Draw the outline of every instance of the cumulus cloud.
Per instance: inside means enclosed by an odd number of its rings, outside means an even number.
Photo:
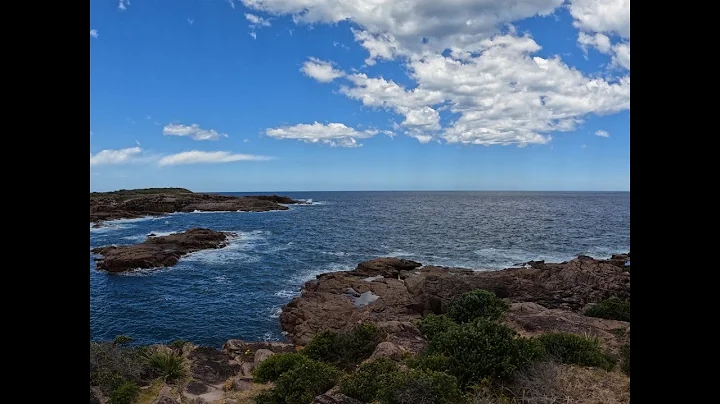
[[[195,140],[217,140],[221,137],[228,137],[228,135],[224,133],[220,133],[213,129],[208,130],[200,128],[198,124],[187,125],[179,124],[171,124],[166,125],[163,129],[163,134],[169,136],[178,136],[189,137]]]
[[[514,0],[511,5],[500,1],[454,0],[449,4],[432,0],[334,0],[240,0],[250,9],[280,15],[290,15],[297,24],[352,22],[354,39],[369,53],[364,64],[369,65],[385,60],[402,62],[413,84],[405,85],[385,78],[351,71],[341,72],[330,62],[311,58],[303,65],[302,72],[320,82],[340,82],[339,92],[365,106],[390,111],[399,117],[393,128],[424,143],[441,139],[448,143],[491,145],[513,145],[543,144],[550,141],[552,132],[575,130],[588,114],[610,114],[630,109],[630,75],[605,79],[586,75],[565,63],[557,56],[538,57],[541,46],[529,35],[519,35],[510,24],[514,21],[539,15],[548,15],[563,4],[565,0]],[[584,50],[591,46],[612,57],[613,65],[629,69],[629,16],[629,0],[600,0],[610,8],[597,7],[594,0],[574,0],[568,6],[581,35],[577,38]],[[341,145],[332,137],[333,129],[317,123],[268,130],[269,136]],[[337,133],[357,131],[338,122]],[[338,139],[358,138],[355,134],[347,134]]]
[[[247,154],[235,154],[225,151],[207,152],[194,150],[165,156],[158,161],[159,166],[181,165],[207,163],[224,163],[242,161],[261,161],[270,160],[271,157]]]
[[[91,29],[90,32],[90,36],[94,38],[98,38],[99,36],[99,34],[97,30],[95,29]]]
[[[116,165],[129,163],[141,153],[142,149],[139,146],[135,147],[122,149],[106,149],[99,152],[94,155],[90,153],[90,166],[109,165]]]
[[[405,54],[421,52],[425,50],[440,52],[447,48],[458,47],[468,48],[478,41],[498,32],[498,27],[505,23],[538,15],[547,15],[563,4],[564,0],[513,0],[511,6],[503,1],[453,0],[449,3],[435,0],[413,0],[407,1],[385,0],[336,0],[329,2],[325,0],[241,0],[244,5],[251,9],[277,14],[291,15],[295,23],[334,23],[349,20],[363,28],[354,34],[368,49],[372,49],[380,55],[387,55],[387,51]],[[388,47],[396,49],[392,51],[382,49]]]
[[[270,129],[266,130],[266,134],[271,137],[278,139],[294,139],[309,143],[321,143],[328,144],[333,147],[358,147],[363,146],[356,139],[368,138],[380,133],[376,130],[369,130],[359,131],[340,123],[335,123],[323,124],[315,122],[312,124],[301,124]]]
[[[614,33],[624,38],[630,38],[630,0],[571,0],[569,7],[570,13],[574,19],[574,26],[579,29],[586,32],[595,32]]]
[[[595,135],[601,137],[607,138],[611,136],[610,135],[607,131],[603,130],[599,130],[595,132]]]
[[[306,75],[320,82],[326,83],[332,81],[337,78],[344,76],[343,72],[336,70],[330,62],[322,61],[316,58],[310,57],[308,61],[305,62],[300,70]]]
[[[125,11],[127,8],[131,3],[129,0],[119,0],[118,3],[118,9]]]
[[[595,47],[599,52],[611,56],[613,66],[630,70],[630,0],[572,0],[569,6],[570,12],[574,19],[574,26],[581,31],[578,36],[578,43],[586,54],[589,46]],[[621,37],[613,45],[610,35]]]
[[[260,16],[248,13],[245,13],[245,17],[249,22],[251,26],[267,26],[265,27],[271,26],[271,23],[266,19]]]

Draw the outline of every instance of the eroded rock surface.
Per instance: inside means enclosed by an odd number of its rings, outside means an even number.
[[[182,256],[199,250],[219,248],[224,247],[228,238],[235,234],[227,232],[221,232],[200,228],[195,228],[182,232],[159,237],[149,236],[144,243],[126,246],[110,246],[95,248],[90,251],[101,256],[96,258],[97,268],[111,272],[121,272],[141,268],[150,268],[174,266]]]

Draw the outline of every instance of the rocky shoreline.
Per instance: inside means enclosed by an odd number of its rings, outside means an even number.
[[[240,197],[211,194],[196,193],[182,188],[150,188],[144,189],[123,190],[110,192],[90,192],[90,222],[95,223],[93,227],[101,227],[103,221],[161,215],[178,212],[209,211],[237,211],[260,212],[276,210],[288,210],[287,204],[296,204],[305,203],[284,196],[272,195],[244,196]]]
[[[530,337],[551,333],[567,333],[594,339],[609,352],[618,356],[626,345],[629,369],[630,322],[587,316],[587,309],[609,298],[630,299],[630,253],[600,259],[584,256],[562,263],[531,262],[516,268],[483,272],[459,268],[424,266],[417,262],[395,258],[380,258],[362,262],[354,270],[322,274],[304,284],[300,295],[284,306],[280,318],[283,330],[287,332],[289,343],[228,340],[221,350],[185,344],[182,353],[188,372],[187,377],[174,383],[153,384],[144,392],[147,402],[168,404],[179,403],[251,403],[256,395],[271,388],[272,384],[260,384],[253,380],[253,371],[260,363],[276,354],[300,351],[315,335],[326,330],[344,334],[360,324],[372,324],[382,331],[383,338],[365,362],[385,358],[395,361],[423,352],[428,345],[428,338],[420,331],[418,320],[429,316],[444,314],[453,300],[467,292],[478,290],[490,291],[509,304],[502,322],[520,335]],[[602,399],[582,402],[629,403],[629,374],[571,365],[558,364],[553,372],[566,372],[571,375],[587,375],[586,379],[575,382],[585,398],[597,393]],[[363,402],[340,393],[337,386],[314,398],[313,404],[357,404]],[[91,402],[101,402],[99,389],[91,385]],[[553,375],[553,383],[560,379]]]
[[[95,248],[90,251],[101,256],[95,258],[98,269],[114,273],[140,269],[174,266],[181,257],[190,253],[206,249],[215,249],[224,247],[228,238],[237,235],[229,232],[220,232],[202,228],[194,228],[183,232],[175,233],[165,236],[157,236],[150,234],[144,242],[139,244],[126,246],[108,246]]]

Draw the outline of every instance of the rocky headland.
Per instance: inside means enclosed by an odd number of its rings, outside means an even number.
[[[121,190],[110,192],[90,192],[90,223],[96,222],[94,226],[102,226],[102,221],[121,219],[127,219],[181,212],[206,211],[238,211],[259,212],[275,210],[288,210],[287,204],[293,204],[304,203],[284,196],[271,195],[245,196],[240,197],[198,193],[182,188],[150,188],[146,189]]]
[[[138,269],[174,266],[182,256],[200,250],[221,248],[227,245],[227,239],[237,235],[229,232],[220,232],[202,228],[194,228],[186,231],[163,236],[149,235],[143,243],[125,246],[108,246],[95,248],[90,251],[101,256],[95,258],[98,269],[110,272],[121,272]]]
[[[155,352],[173,352],[183,360],[183,370],[173,382],[167,378],[145,381],[134,402],[161,403],[272,403],[355,404],[372,401],[358,399],[376,386],[394,387],[395,398],[408,394],[422,394],[408,401],[381,398],[380,402],[413,402],[423,396],[423,402],[516,403],[563,402],[610,404],[629,403],[629,345],[630,339],[629,302],[626,309],[627,321],[589,314],[588,310],[612,299],[630,302],[630,253],[599,259],[584,256],[562,263],[531,262],[518,267],[495,271],[482,271],[434,266],[396,258],[379,258],[360,263],[354,270],[322,274],[304,285],[301,294],[283,307],[280,322],[289,342],[248,342],[231,339],[220,350],[186,343],[152,347]],[[561,349],[601,349],[621,364],[612,366],[578,365],[589,358],[581,355],[540,362],[516,374],[499,390],[474,390],[461,397],[442,390],[427,391],[417,383],[418,377],[436,387],[443,375],[431,372],[433,356],[424,356],[433,341],[421,323],[434,315],[445,319],[454,300],[478,290],[490,291],[507,303],[507,308],[499,320],[502,327],[509,327],[517,335],[531,340],[552,335],[546,344],[570,344]],[[266,384],[257,373],[258,365],[276,355],[291,353],[297,356],[317,358],[334,353],[318,348],[341,340],[327,335],[349,335],[361,324],[380,330],[380,337],[360,356],[349,359],[366,365],[380,359],[397,363],[399,367],[387,376],[373,376],[365,365],[341,367],[335,358],[330,364],[340,366],[343,372],[325,374],[327,364],[304,364],[299,373],[292,373],[291,388],[286,391],[288,380],[279,379]],[[497,334],[483,334],[466,342],[477,346],[457,346],[473,355],[483,351],[482,338],[497,338]],[[277,373],[289,372],[291,356],[265,367]],[[91,344],[91,381],[99,365],[93,362],[93,349],[103,351],[114,345]],[[102,402],[104,396],[99,386],[91,384],[91,402]],[[306,394],[285,402],[282,395],[306,390]],[[348,380],[357,382],[366,387],[356,391]],[[413,374],[411,381],[396,375]],[[502,399],[491,391],[504,391]],[[456,375],[465,369],[445,371]],[[578,341],[566,339],[567,334],[577,337]],[[473,324],[466,329],[480,331]],[[446,394],[442,399],[431,394]]]
[[[551,329],[561,329],[591,332],[612,340],[612,336],[601,330],[618,326],[612,323],[609,327],[575,314],[588,305],[614,296],[624,299],[630,298],[630,276],[629,255],[614,255],[610,260],[599,260],[584,255],[563,263],[546,263],[542,261],[533,261],[521,267],[494,271],[474,271],[469,269],[428,266],[413,261],[396,258],[380,258],[360,263],[354,270],[321,274],[304,285],[300,296],[296,297],[283,308],[280,318],[282,327],[292,342],[303,346],[320,330],[345,331],[359,323],[369,321],[394,331],[389,333],[413,351],[420,349],[422,344],[415,344],[413,321],[428,315],[445,313],[453,300],[463,293],[479,289],[491,291],[511,303],[509,319],[523,332],[539,332]],[[561,317],[566,321],[551,321]]]

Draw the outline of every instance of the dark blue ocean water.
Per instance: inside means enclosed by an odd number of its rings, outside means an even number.
[[[382,256],[409,258],[425,264],[468,267],[480,270],[503,268],[531,260],[564,261],[583,254],[601,258],[630,250],[630,193],[504,192],[307,192],[282,194],[295,198],[314,200],[312,205],[291,206],[290,211],[174,214],[162,217],[109,222],[108,227],[90,230],[90,248],[111,244],[122,245],[142,242],[149,233],[162,235],[197,227],[236,232],[238,236],[226,248],[191,254],[170,268],[115,275],[98,271],[90,254],[90,316],[91,340],[109,340],[120,334],[130,335],[139,344],[162,343],[181,338],[200,344],[220,347],[229,338],[252,340],[283,340],[278,318],[280,308],[298,294],[303,283],[324,272],[351,269],[364,260]]]

